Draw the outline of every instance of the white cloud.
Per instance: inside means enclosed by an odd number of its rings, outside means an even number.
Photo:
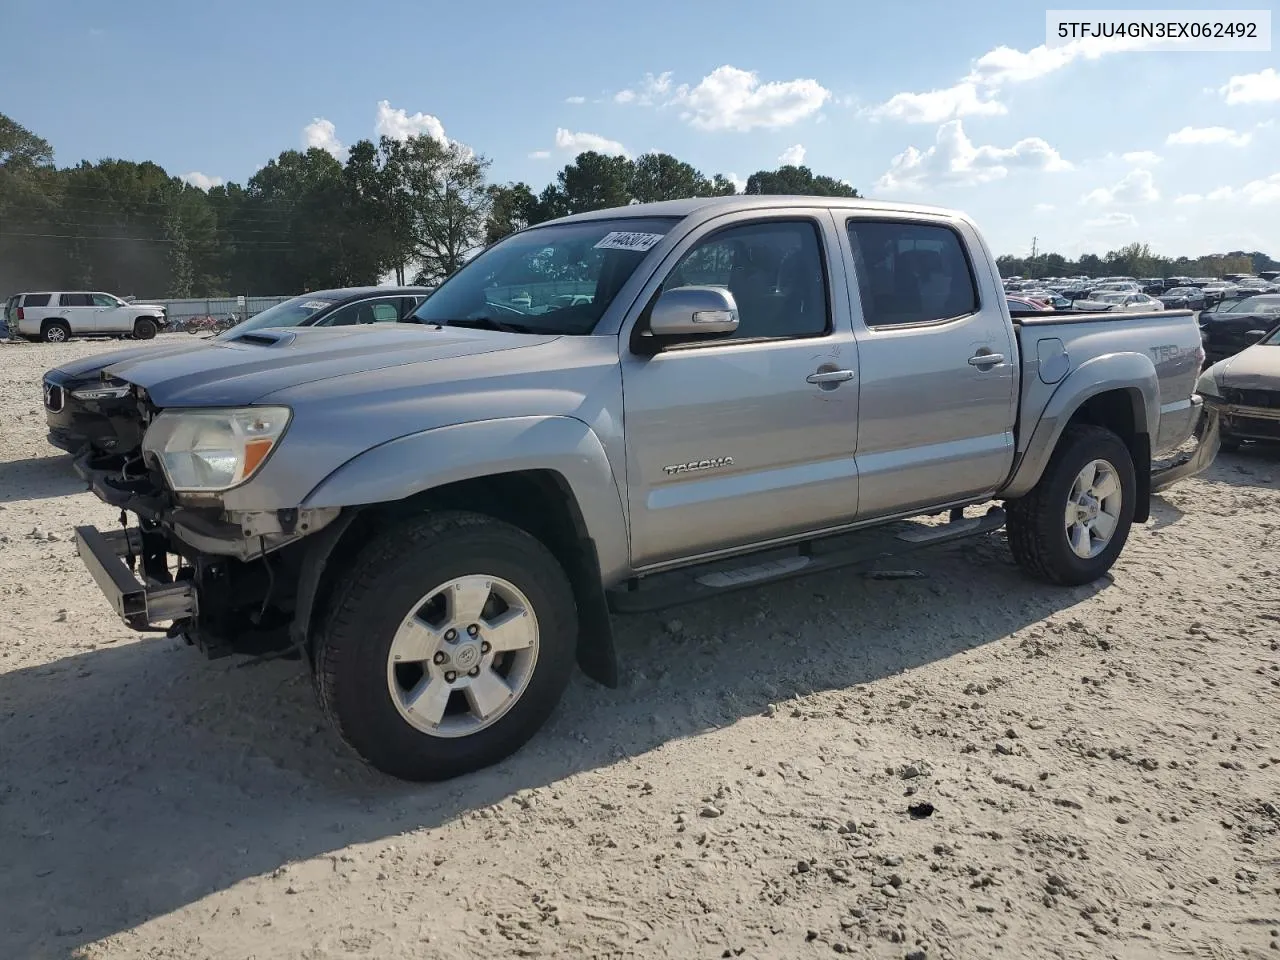
[[[1236,201],[1256,205],[1275,203],[1280,203],[1280,172],[1270,176],[1249,182],[1239,189],[1224,186],[1209,192],[1204,199],[1211,201]]]
[[[1248,145],[1252,138],[1252,133],[1239,133],[1233,129],[1219,126],[1198,128],[1187,126],[1165,138],[1167,145],[1191,145],[1223,143],[1232,146],[1242,147]]]
[[[571,104],[582,104],[586,102],[585,96],[577,95],[573,96],[570,96],[565,99],[565,102]]]
[[[442,143],[447,143],[443,125],[437,117],[418,112],[410,116],[405,109],[391,107],[389,100],[378,101],[375,123],[375,133],[379,136],[386,136],[392,139],[402,141],[411,137],[425,134]]]
[[[551,152],[547,150],[537,150],[529,153],[528,156],[531,159],[547,159],[551,157]]]
[[[1184,205],[1197,203],[1201,202],[1204,198],[1201,194],[1193,193],[1178,195],[1174,200],[1174,204],[1180,204]]]
[[[1054,211],[1056,208],[1054,204],[1048,203],[1036,203],[1033,207],[1033,212],[1040,213],[1045,213]]]
[[[558,128],[555,137],[555,144],[558,149],[575,153],[586,151],[595,151],[603,154],[627,156],[628,152],[624,146],[618,142],[593,133],[585,132],[573,132],[564,128]]]
[[[1111,212],[1100,217],[1084,221],[1084,226],[1094,228],[1103,228],[1137,227],[1137,220],[1131,213]]]
[[[1004,46],[996,47],[976,59],[969,73],[953,86],[924,93],[899,93],[871,111],[872,117],[888,117],[909,122],[932,123],[967,115],[992,115],[1006,113],[1006,108],[994,98],[1002,87],[1036,79],[1057,71],[1078,60],[1095,60],[1105,55],[1141,49],[1170,49],[1188,41],[1112,38],[1102,39],[1088,38],[1053,47],[1042,45],[1023,51]]]
[[[670,102],[683,108],[681,118],[696,128],[707,130],[730,130],[744,132],[759,128],[778,128],[792,125],[815,114],[831,96],[831,92],[813,79],[799,79],[762,83],[755,72],[724,65],[714,70],[694,86],[680,84]]]
[[[180,179],[195,187],[206,191],[214,187],[223,185],[225,181],[220,177],[212,176],[199,172],[192,172],[180,175]]]
[[[912,145],[891,160],[890,168],[877,182],[877,190],[914,190],[934,181],[973,184],[1002,179],[1014,168],[1054,172],[1072,169],[1071,164],[1043,139],[1037,137],[1025,138],[1006,148],[989,145],[975,146],[963,131],[962,123],[958,118],[938,127],[935,144],[922,151]]]
[[[801,144],[797,143],[787,148],[779,155],[778,159],[779,165],[787,165],[798,166],[803,164],[806,152],[806,148]]]
[[[1232,76],[1219,91],[1228,105],[1262,103],[1280,101],[1280,77],[1275,68],[1268,67],[1257,73]]]
[[[1157,201],[1160,195],[1154,184],[1153,177],[1150,171],[1143,169],[1134,169],[1111,188],[1097,188],[1081,198],[1081,202],[1086,204],[1105,205],[1113,203],[1145,203]]]
[[[741,194],[746,190],[747,180],[740,178],[734,173],[731,172],[724,175],[734,186],[737,193]]]
[[[345,159],[347,149],[338,138],[336,134],[336,128],[332,121],[318,117],[303,128],[303,143],[306,148],[318,148],[328,152],[340,160]]]
[[[952,87],[921,93],[898,93],[884,103],[870,110],[869,115],[874,119],[889,118],[915,123],[938,123],[952,118],[975,115],[1001,115],[1007,112],[1006,107],[988,95],[980,94],[976,85],[966,81]]]
[[[1122,154],[1121,159],[1128,163],[1138,165],[1149,166],[1159,163],[1162,159],[1159,155],[1151,151],[1133,151]]]
[[[651,106],[664,100],[670,92],[672,85],[670,70],[657,75],[648,72],[644,79],[633,88],[621,90],[614,97],[614,101],[621,104],[634,104],[642,106]]]

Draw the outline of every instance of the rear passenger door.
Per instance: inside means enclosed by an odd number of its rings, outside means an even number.
[[[101,332],[97,310],[89,293],[79,292],[67,292],[58,294],[58,308],[57,315],[67,322],[73,335],[89,335]]]
[[[1002,484],[1012,466],[1017,405],[1017,346],[1006,314],[1004,293],[991,271],[981,242],[973,228],[944,219],[895,219],[844,216],[840,234],[855,275],[849,286],[859,345],[861,379],[858,457],[860,518],[889,515],[990,494]]]

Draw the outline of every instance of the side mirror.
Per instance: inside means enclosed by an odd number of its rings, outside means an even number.
[[[709,286],[684,286],[665,291],[655,303],[651,313],[649,328],[654,337],[662,338],[734,333],[739,325],[738,310],[732,293],[724,288]]]

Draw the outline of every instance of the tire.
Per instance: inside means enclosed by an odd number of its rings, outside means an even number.
[[[136,319],[133,330],[133,339],[138,340],[147,340],[152,339],[156,336],[158,329],[155,321],[149,318],[144,317]]]
[[[359,552],[340,578],[317,633],[313,677],[322,710],[345,742],[370,765],[394,777],[414,781],[442,781],[492,765],[520,749],[548,719],[561,698],[575,665],[578,614],[570,582],[550,550],[523,530],[480,514],[451,511],[423,515],[384,532]],[[532,620],[532,646],[495,655],[485,637],[499,644],[497,627],[524,604]],[[483,627],[471,638],[457,608],[440,599],[442,587],[454,583],[469,584],[472,609],[477,609],[475,597],[497,596],[484,604],[485,614],[463,617]],[[495,704],[514,689],[514,696],[484,718],[472,676]],[[439,696],[421,695],[422,714],[406,705],[415,695],[435,689]],[[529,637],[528,622],[520,618],[515,630],[521,642]],[[503,688],[493,686],[493,675],[502,679]]]
[[[44,342],[51,343],[64,343],[70,340],[71,336],[71,331],[69,326],[63,321],[49,321],[43,327],[41,333],[41,338]]]
[[[1090,583],[1107,574],[1122,550],[1130,530],[1136,504],[1137,487],[1135,469],[1129,449],[1115,432],[1092,425],[1068,425],[1038,483],[1025,497],[1006,503],[1008,540],[1017,563],[1033,577],[1054,584],[1075,586]],[[1066,512],[1085,468],[1100,461],[1104,466],[1097,469],[1098,490],[1110,489],[1104,482],[1109,471],[1118,484],[1119,504],[1115,504],[1111,494],[1095,499],[1082,509],[1095,510],[1097,519],[1068,526]],[[1099,524],[1104,514],[1114,521],[1108,537],[1094,539],[1088,524]],[[1075,543],[1092,555],[1082,556],[1073,545],[1071,537],[1083,525],[1087,535]]]

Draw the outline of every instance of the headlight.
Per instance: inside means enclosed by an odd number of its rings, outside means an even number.
[[[263,407],[161,412],[144,435],[143,450],[158,459],[172,489],[179,492],[210,492],[226,490],[247,480],[261,467],[282,436],[291,418],[291,412],[287,407]]]
[[[1222,364],[1214,364],[1200,374],[1194,391],[1202,396],[1208,396],[1217,398],[1221,397],[1219,382],[1217,375]]]
[[[71,395],[77,399],[85,400],[120,399],[130,394],[131,387],[128,383],[114,382],[101,382],[91,386],[87,386],[71,391]]]

